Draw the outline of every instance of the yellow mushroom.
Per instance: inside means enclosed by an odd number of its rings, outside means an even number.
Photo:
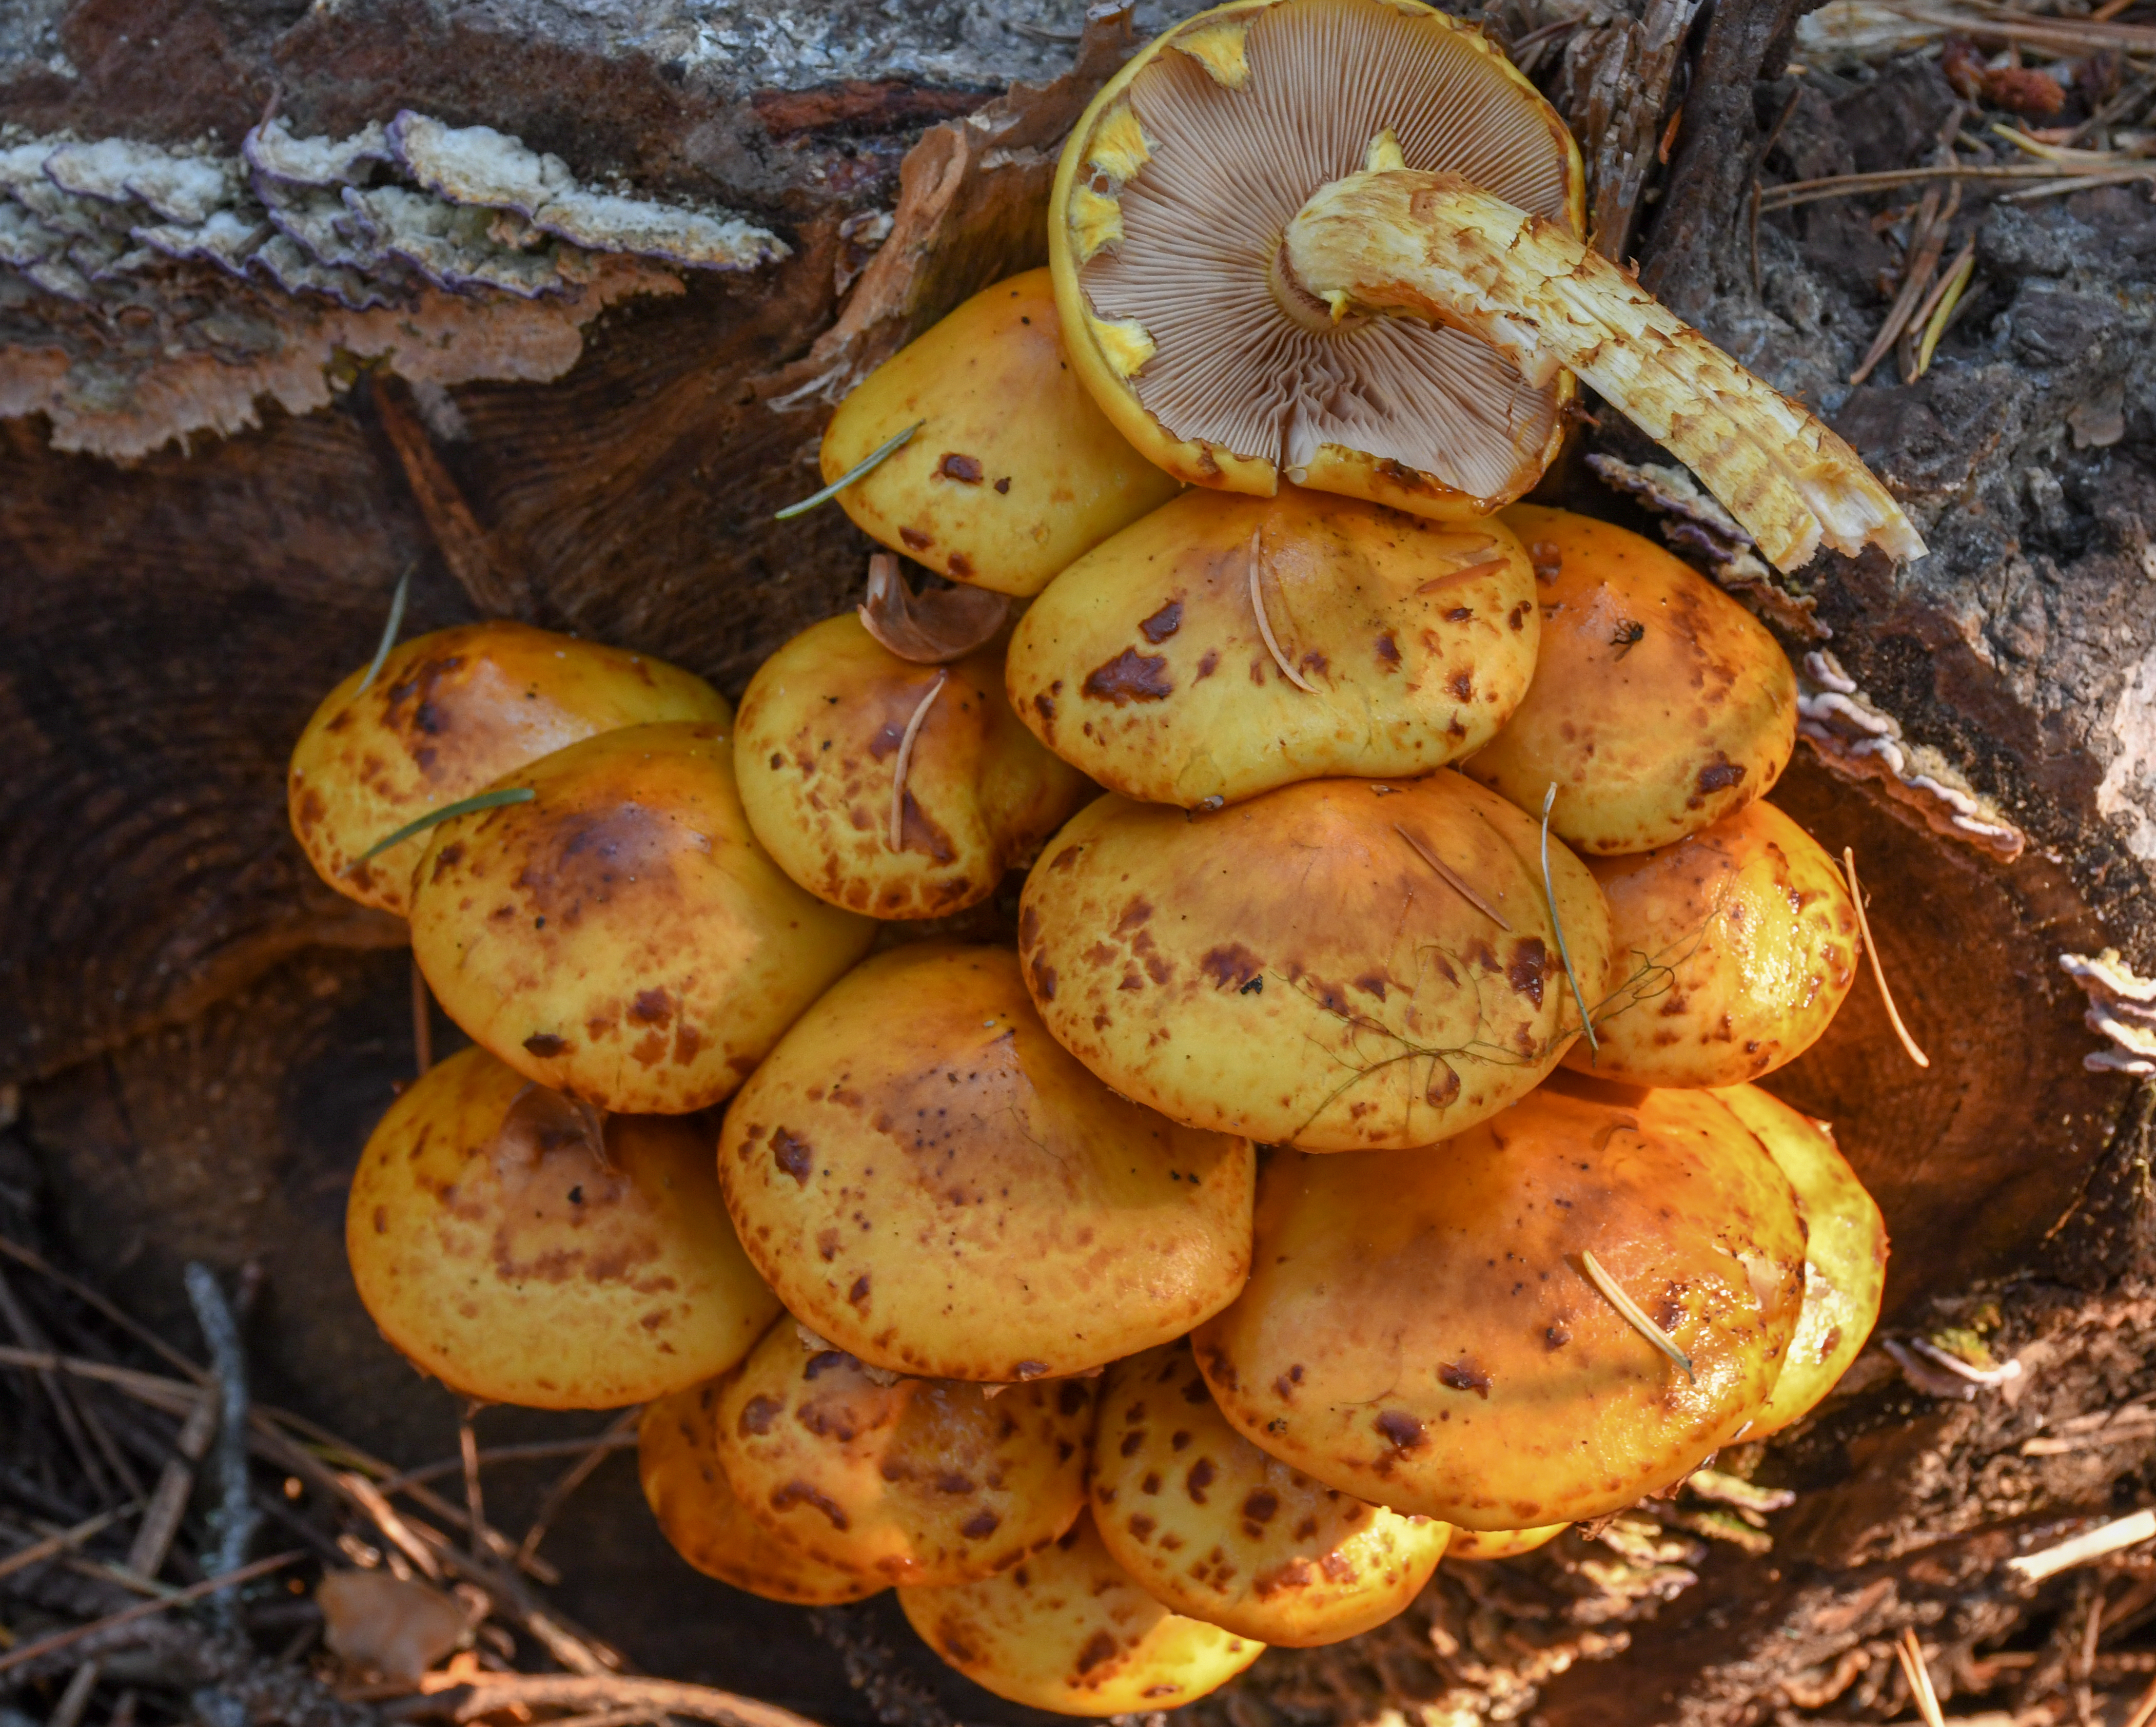
[[[1770,804],[1759,800],[1681,841],[1648,853],[1587,861],[1610,907],[1615,985],[1594,1016],[1599,1048],[1591,1055],[1578,1045],[1564,1057],[1567,1066],[1640,1085],[1688,1087],[1732,1085],[1773,1072],[1800,1055],[1822,1035],[1857,978],[1859,940],[1855,907],[1832,859],[1799,825]]]
[[[988,1580],[946,1586],[901,1588],[898,1599],[909,1622],[939,1657],[976,1683],[1007,1700],[1066,1714],[1099,1717],[1173,1708],[1204,1695],[1252,1664],[1265,1645],[1219,1627],[1173,1613],[1141,1589],[1112,1559],[1088,1516],[1082,1516],[1069,1532],[1040,1552]]]
[[[1009,868],[1026,864],[1088,793],[1083,776],[1039,744],[1014,714],[1004,692],[1000,647],[982,648],[945,666],[907,662],[876,641],[855,616],[820,622],[783,646],[759,668],[742,698],[734,755],[744,810],[760,842],[794,881],[826,902],[889,919],[927,918],[959,911],[990,896]]]
[[[1527,697],[1494,740],[1463,766],[1464,771],[1524,808],[1538,810],[1551,784],[1556,784],[1553,830],[1586,855],[1630,854],[1668,846],[1763,797],[1780,774],[1795,744],[1795,675],[1774,637],[1738,604],[1661,547],[1622,528],[1563,511],[1515,505],[1502,518],[1528,547],[1537,569],[1543,616],[1537,669]]]
[[[1543,1546],[1571,1526],[1567,1523],[1512,1530],[1487,1531],[1455,1529],[1445,1550],[1445,1559],[1455,1561],[1486,1561],[1518,1556]]]
[[[1884,1222],[1876,1205],[1840,1152],[1829,1128],[1753,1085],[1743,1084],[1713,1093],[1757,1137],[1794,1188],[1808,1229],[1803,1310],[1784,1366],[1767,1404],[1745,1435],[1747,1440],[1766,1437],[1799,1420],[1831,1391],[1868,1340],[1881,1308],[1888,1244]]]
[[[931,1377],[1009,1383],[1075,1374],[1175,1337],[1232,1299],[1248,1273],[1254,1152],[1247,1139],[1182,1128],[1104,1087],[1047,1034],[1027,998],[1014,956],[1000,950],[922,942],[875,955],[831,989],[783,1039],[728,1108],[719,1149],[721,1181],[747,1249],[793,1313],[820,1335],[871,1366]]]
[[[722,696],[693,675],[647,656],[500,619],[446,629],[407,641],[389,653],[363,691],[366,671],[354,671],[322,701],[294,749],[287,784],[293,830],[322,879],[347,897],[403,916],[408,912],[411,875],[428,842],[422,833],[362,861],[362,853],[416,819],[479,791],[502,775],[588,737],[629,726],[676,719],[728,724],[732,712]]]
[[[1516,1106],[1450,1141],[1418,1152],[1323,1158],[1278,1152],[1261,1178],[1254,1274],[1242,1298],[1194,1334],[1195,1353],[1224,1415],[1256,1446],[1316,1479],[1368,1499],[1473,1529],[1512,1529],[1594,1518],[1682,1478],[1759,1414],[1782,1366],[1802,1308],[1805,1237],[1789,1182],[1725,1108],[1703,1092],[1643,1090],[1560,1073]]]
[[[1295,780],[1337,774],[1412,777],[1455,760],[1486,743],[1519,703],[1533,674],[1540,617],[1526,550],[1499,522],[1442,525],[1371,505],[1290,487],[1269,500],[1192,491],[1133,524],[1068,568],[1030,608],[1014,634],[1007,668],[1012,706],[1043,742],[1114,791],[1141,801],[1214,808]]]
[[[680,1114],[707,1107],[730,1095],[795,1017],[870,945],[875,924],[822,903],[789,881],[755,842],[737,794],[730,739],[716,724],[665,724],[620,729],[572,746],[504,778],[502,789],[530,789],[532,799],[458,817],[439,825],[413,880],[413,952],[438,1001],[469,1036],[529,1078],[608,1110]]]
[[[772,1534],[744,1510],[719,1463],[716,1442],[717,1404],[726,1380],[721,1377],[657,1400],[646,1406],[638,1425],[639,1467],[643,1492],[665,1537],[685,1560],[700,1571],[764,1598],[802,1606],[834,1605],[865,1599],[886,1586],[883,1581],[820,1563]]]
[[[1693,468],[1781,568],[1800,566],[1821,542],[1851,553],[1870,541],[1904,558],[1924,553],[1913,527],[1849,447],[1804,409],[1746,372],[1581,242],[1581,166],[1562,119],[1489,42],[1415,0],[1235,0],[1177,25],[1109,80],[1066,144],[1053,196],[1049,236],[1059,303],[1080,374],[1127,437],[1173,472],[1196,484],[1270,495],[1281,477],[1435,515],[1478,514],[1524,492],[1553,457],[1573,372]]]
[[[1373,1627],[1403,1611],[1435,1572],[1451,1532],[1445,1524],[1371,1505],[1318,1483],[1260,1451],[1224,1421],[1183,1341],[1116,1364],[1104,1379],[1091,1478],[1096,1527],[1114,1560],[1148,1593],[1174,1611],[1270,1644],[1306,1647],[1339,1641]]]
[[[1213,815],[1103,798],[1078,813],[1029,875],[1019,919],[1020,953],[1040,1014],[1052,1033],[1113,1088],[1179,1122],[1317,1151],[1419,1146],[1459,1131],[1522,1097],[1552,1068],[1581,1025],[1543,887],[1537,825],[1517,809],[1449,769],[1404,784],[1323,779],[1281,788]],[[1584,865],[1554,842],[1548,856],[1563,938],[1589,1003],[1601,995],[1610,958],[1606,908]]]
[[[433,1067],[393,1104],[362,1152],[346,1207],[346,1252],[361,1299],[388,1340],[420,1368],[468,1397],[546,1408],[613,1408],[669,1393],[734,1366],[769,1323],[779,1303],[744,1256],[718,1192],[705,1136],[686,1123],[661,1118],[599,1117],[529,1082],[480,1049],[467,1049]]]
[[[825,433],[820,459],[825,481],[836,481],[895,436],[919,427],[896,451],[837,494],[851,520],[878,541],[953,580],[1019,597],[1036,593],[1074,558],[1175,493],[1177,484],[1130,447],[1070,370],[1048,271],[1036,269],[980,292],[876,369],[840,403]]]
[[[1084,1509],[1086,1452],[1094,1422],[1093,1385],[1078,1379],[1004,1387],[994,1395],[979,1384],[908,1378],[871,1369],[782,1318],[724,1387],[717,1410],[716,1448],[730,1483],[750,1514],[790,1546],[848,1571],[896,1583],[943,1585],[992,1575],[1064,1533]]]

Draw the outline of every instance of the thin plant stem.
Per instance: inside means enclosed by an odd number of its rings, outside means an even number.
[[[1555,898],[1549,857],[1550,820],[1558,785],[1553,780],[1548,788],[1541,814],[1540,861],[1548,909],[1561,959],[1581,1016],[1583,1031],[1594,1056],[1599,1057],[1599,1044],[1582,988],[1570,957]]]
[[[406,840],[449,820],[490,809],[531,801],[536,793],[530,787],[512,787],[485,791],[432,810],[399,828],[372,846],[355,861],[364,863]]]
[[[378,646],[355,694],[355,698],[370,688],[393,648],[400,630],[408,601],[413,567],[408,564],[399,578],[393,593],[392,604]]]
[[[773,520],[788,521],[801,516],[836,496],[839,492],[874,470],[906,444],[926,424],[925,419],[917,421],[875,450],[842,476],[804,499],[775,511]]]

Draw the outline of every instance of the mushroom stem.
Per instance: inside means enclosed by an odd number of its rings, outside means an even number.
[[[1491,346],[1537,384],[1568,368],[1691,467],[1744,527],[1778,569],[1800,568],[1822,542],[1848,555],[1873,542],[1898,559],[1922,558],[1927,548],[1900,507],[1850,447],[1805,409],[1751,374],[1563,228],[1484,193],[1456,175],[1394,167],[1350,175],[1322,188],[1291,221],[1282,243],[1282,271],[1305,292],[1345,313],[1375,311],[1408,315],[1455,327]]]

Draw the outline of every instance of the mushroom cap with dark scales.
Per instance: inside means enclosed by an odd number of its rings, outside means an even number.
[[[1112,1556],[1146,1591],[1173,1611],[1271,1644],[1304,1647],[1338,1642],[1382,1624],[1404,1609],[1435,1572],[1451,1531],[1448,1524],[1369,1504],[1317,1483],[1260,1451],[1224,1421],[1183,1341],[1116,1364],[1102,1380],[1090,1497],[1096,1528]]]
[[[716,1411],[725,1380],[720,1377],[648,1403],[638,1424],[638,1461],[643,1492],[664,1536],[685,1561],[702,1573],[764,1598],[806,1606],[835,1605],[865,1599],[887,1586],[881,1580],[856,1575],[820,1563],[774,1536],[746,1513],[720,1466],[716,1443]]]
[[[1758,1087],[1747,1083],[1714,1093],[1758,1138],[1795,1190],[1808,1229],[1804,1308],[1782,1372],[1765,1407],[1756,1418],[1746,1440],[1765,1437],[1799,1421],[1830,1392],[1855,1360],[1871,1334],[1882,1300],[1888,1243],[1883,1216],[1834,1142],[1830,1128]]]
[[[1842,877],[1825,851],[1789,817],[1763,799],[1747,805],[1697,833],[1650,852],[1587,861],[1610,907],[1614,979],[1608,1004],[1595,1013],[1599,1048],[1591,1054],[1578,1044],[1565,1057],[1566,1066],[1611,1078],[1652,1086],[1729,1086],[1760,1077],[1792,1061],[1823,1034],[1856,980],[1860,942],[1855,908]]]
[[[661,1118],[599,1117],[529,1082],[481,1050],[470,1047],[431,1068],[393,1104],[360,1154],[346,1213],[347,1257],[362,1301],[387,1339],[421,1369],[470,1398],[547,1408],[616,1408],[692,1385],[740,1362],[778,1310],[778,1301],[744,1256],[719,1194],[704,1134],[688,1123]]]
[[[1594,1518],[1681,1479],[1757,1416],[1780,1371],[1802,1308],[1805,1236],[1790,1185],[1748,1130],[1712,1094],[1624,1087],[1560,1073],[1520,1103],[1453,1139],[1418,1152],[1330,1158],[1277,1153],[1261,1179],[1254,1276],[1241,1298],[1194,1335],[1194,1351],[1224,1416],[1255,1444],[1308,1475],[1359,1497],[1471,1529],[1510,1529]],[[1690,1357],[1692,1379],[1635,1328],[1589,1277],[1583,1251]]]
[[[728,725],[732,712],[721,695],[688,672],[642,655],[499,619],[441,630],[395,647],[362,692],[363,667],[341,681],[316,710],[291,756],[287,798],[293,830],[322,879],[347,897],[403,916],[408,912],[413,871],[429,842],[422,833],[361,862],[370,846],[422,815],[477,792],[501,776],[585,738],[628,726],[680,719]]]
[[[1090,1515],[1083,1515],[1059,1540],[988,1580],[941,1587],[900,1588],[899,1602],[912,1627],[942,1659],[986,1689],[1009,1701],[1066,1714],[1097,1717],[1172,1709],[1206,1694],[1250,1666],[1264,1652],[1263,1643],[1170,1611],[1144,1591],[1116,1563],[1102,1543]]]
[[[760,667],[742,697],[734,753],[743,807],[759,841],[791,878],[825,902],[889,920],[946,916],[987,899],[1010,868],[1024,865],[1090,792],[1083,776],[1039,743],[1013,713],[1004,688],[1002,650],[992,645],[943,667],[910,663],[882,647],[852,614],[822,621],[788,642]],[[891,843],[893,784],[901,758],[905,759],[899,850]],[[904,748],[910,722],[929,702],[909,752]]]
[[[1485,744],[1517,707],[1533,674],[1539,624],[1532,569],[1524,549],[1497,521],[1445,525],[1354,501],[1286,486],[1271,500],[1192,491],[1132,525],[1067,569],[1029,609],[1013,637],[1007,670],[1012,706],[1040,739],[1109,789],[1137,800],[1197,807],[1213,799],[1233,802],[1294,780],[1339,774],[1413,777],[1454,761]],[[1306,686],[1290,681],[1265,639],[1265,629]],[[1250,598],[1254,556],[1264,625]]]
[[[1058,1038],[1113,1088],[1180,1122],[1320,1151],[1420,1146],[1460,1130],[1521,1097],[1553,1067],[1580,1025],[1543,887],[1537,825],[1516,808],[1449,769],[1404,784],[1341,779],[1302,781],[1210,815],[1103,798],[1081,811],[1046,848],[1027,880],[1019,921],[1020,957],[1042,1019]],[[1548,853],[1563,936],[1589,1002],[1601,995],[1609,959],[1607,911],[1586,867],[1554,840]]]
[[[824,1562],[893,1583],[945,1584],[993,1575],[1066,1530],[1085,1505],[1084,1468],[1094,1414],[1094,1385],[1077,1379],[1006,1386],[993,1395],[979,1384],[904,1377],[865,1368],[855,1357],[803,1337],[798,1325],[782,1318],[726,1383],[719,1404],[716,1445],[730,1483],[749,1514],[779,1539]]]
[[[1531,1552],[1554,1539],[1571,1525],[1566,1522],[1514,1530],[1479,1531],[1455,1529],[1445,1550],[1445,1559],[1453,1561],[1484,1561],[1514,1557]]]
[[[1543,619],[1536,675],[1525,701],[1491,743],[1462,765],[1465,771],[1524,808],[1539,810],[1548,785],[1557,785],[1553,830],[1588,855],[1630,854],[1669,845],[1765,795],[1786,765],[1796,739],[1795,674],[1776,639],[1736,601],[1663,548],[1626,530],[1566,511],[1518,505],[1502,517],[1528,549],[1536,569]]]
[[[1187,1128],[1111,1092],[1062,1049],[1041,1025],[1006,950],[918,943],[874,956],[830,989],[789,1032],[729,1108],[719,1147],[721,1181],[748,1252],[803,1324],[871,1366],[930,1377],[1007,1383],[1079,1373],[1180,1335],[1235,1298],[1248,1272],[1255,1153],[1245,1138]]]
[[[665,724],[621,729],[572,746],[497,782],[535,791],[533,799],[490,808],[439,824],[413,880],[413,953],[441,1006],[470,1036],[531,1079],[608,1110],[675,1114],[706,1108],[729,1096],[804,1007],[869,947],[875,925],[818,901],[788,878],[757,845],[740,805],[726,730],[715,724]]]
[[[1584,171],[1564,121],[1479,33],[1412,0],[1238,0],[1187,20],[1134,58],[1100,93],[1066,145],[1051,203],[1050,254],[1074,365],[1126,436],[1170,472],[1195,485],[1269,496],[1282,479],[1433,517],[1478,517],[1526,491],[1556,454],[1571,378],[1538,387],[1476,337],[1418,320],[1354,316],[1341,320],[1281,270],[1287,225],[1320,188],[1363,168],[1372,139],[1389,128],[1409,167],[1454,172],[1522,208],[1577,232],[1584,224]]]
[[[902,448],[837,495],[850,519],[877,541],[952,579],[1020,597],[1037,593],[1071,560],[1174,494],[1177,483],[1135,450],[1093,401],[1069,363],[1048,271],[1035,269],[983,290],[873,372],[834,413],[821,447],[825,482],[836,481],[889,439],[923,422]]]

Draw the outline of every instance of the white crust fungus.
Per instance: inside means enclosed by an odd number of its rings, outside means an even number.
[[[2087,1026],[2110,1040],[2111,1047],[2084,1056],[2084,1067],[2092,1072],[2114,1072],[2141,1077],[2156,1076],[2156,979],[2143,978],[2125,964],[2117,949],[2107,948],[2096,957],[2061,953],[2060,964],[2088,995],[2090,1004],[2085,1017]]]

